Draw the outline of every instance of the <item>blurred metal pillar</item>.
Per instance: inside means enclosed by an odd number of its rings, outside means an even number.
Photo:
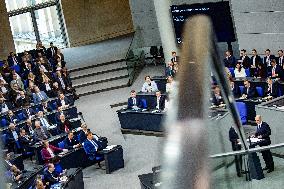
[[[156,12],[157,19],[160,35],[164,53],[165,60],[166,64],[171,58],[171,52],[175,50],[178,54],[178,48],[177,48],[175,36],[173,24],[171,14],[170,12],[171,0],[154,0],[154,4]]]

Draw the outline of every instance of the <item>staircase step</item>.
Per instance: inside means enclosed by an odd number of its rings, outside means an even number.
[[[127,66],[125,61],[121,62],[117,62],[105,65],[104,66],[94,67],[87,69],[77,71],[70,73],[71,79],[77,79],[81,77],[85,77],[91,75],[96,75],[107,72],[116,71],[118,69],[127,69]]]
[[[128,84],[129,78],[127,77],[123,78],[117,78],[113,80],[107,82],[103,82],[87,86],[81,87],[76,89],[77,94],[80,96],[84,96],[97,93],[102,92],[108,91],[120,88],[128,87]]]
[[[92,75],[90,76],[77,79],[72,79],[73,86],[76,88],[82,87],[85,86],[94,84],[103,82],[107,82],[109,80],[113,80],[112,78],[122,77],[122,76],[126,77],[127,76],[128,78],[128,71],[125,69],[121,70],[112,72],[103,73],[98,75]]]
[[[86,70],[93,68],[107,65],[116,63],[125,61],[125,59],[118,59],[120,60],[116,60],[102,63],[91,65],[83,67],[75,68],[69,70],[70,73],[79,71]]]

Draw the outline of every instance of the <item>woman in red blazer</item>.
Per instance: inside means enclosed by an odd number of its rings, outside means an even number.
[[[60,151],[65,151],[65,149],[63,149],[56,147],[52,145],[51,144],[50,146],[48,141],[44,141],[43,144],[43,149],[41,151],[42,158],[46,164],[52,162],[52,161],[56,156],[55,157],[55,152]]]

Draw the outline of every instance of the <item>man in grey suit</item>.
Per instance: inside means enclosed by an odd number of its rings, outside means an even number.
[[[44,91],[40,91],[40,89],[36,86],[34,87],[35,93],[33,93],[33,100],[34,104],[38,104],[42,102],[43,101],[49,100],[48,99],[48,97]]]
[[[35,123],[34,136],[36,140],[36,141],[40,141],[48,139],[50,136],[50,135],[46,127],[42,127],[39,120],[36,120]]]

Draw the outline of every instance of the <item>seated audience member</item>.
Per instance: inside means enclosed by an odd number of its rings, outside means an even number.
[[[247,80],[245,80],[244,83],[245,88],[244,89],[242,96],[242,98],[248,99],[256,97],[256,93],[257,95],[255,88],[251,86],[249,81]]]
[[[37,179],[35,183],[35,187],[32,189],[47,189],[42,180]]]
[[[171,62],[174,63],[175,62],[179,62],[179,57],[177,56],[175,51],[173,51],[172,54]]]
[[[271,53],[270,49],[266,49],[265,51],[265,55],[263,61],[264,64],[268,69],[271,65],[271,60],[276,58],[275,57],[275,56],[271,54]]]
[[[9,96],[10,96],[10,101],[15,104],[16,104],[17,99],[20,97],[20,91],[24,91],[23,90],[19,88],[17,83],[15,83],[11,86],[13,87],[11,88]]]
[[[8,152],[13,152],[11,151],[18,152],[20,151],[20,146],[18,145],[19,139],[19,132],[17,128],[16,128],[14,123],[10,123],[8,129],[6,133],[6,138],[8,150]]]
[[[7,60],[9,64],[9,67],[14,67],[12,66],[20,65],[20,61],[18,57],[13,53],[15,52],[10,52],[10,55],[9,55]]]
[[[67,135],[66,139],[64,139],[64,148],[69,150],[77,148],[81,147],[80,146],[79,142],[75,139],[74,140],[74,136],[73,132],[69,131],[68,133],[68,137]]]
[[[167,66],[165,71],[166,73],[167,78],[169,76],[170,76],[174,77],[174,73],[173,62],[168,62],[168,66]]]
[[[65,92],[58,86],[60,85],[56,82],[54,82],[52,88],[52,89],[56,95],[56,96],[61,92]]]
[[[21,79],[22,78],[17,78],[17,76],[18,75],[14,74],[13,73],[12,80],[10,83],[11,87],[15,84],[17,84],[18,85],[20,89],[24,90],[24,85]]]
[[[158,90],[156,83],[153,81],[152,82],[150,76],[145,76],[145,81],[142,87],[142,90],[140,91],[145,92],[154,92]]]
[[[229,81],[230,86],[232,93],[235,98],[238,96],[238,88],[239,87],[235,86],[235,84],[232,78],[230,78]]]
[[[130,97],[128,99],[128,104],[127,108],[130,109],[137,109],[142,107],[142,103],[140,99],[140,97],[139,99],[136,95],[136,91],[135,90],[131,90],[130,95]]]
[[[272,59],[271,62],[271,67],[269,72],[269,76],[273,78],[280,78],[283,71],[282,71],[281,67],[277,65],[275,59]]]
[[[55,152],[60,152],[64,151],[65,152],[69,150],[65,149],[62,149],[49,144],[50,143],[46,140],[44,141],[43,142],[43,147],[41,151],[41,154],[43,159],[45,163],[49,163],[52,162],[56,155],[55,156]]]
[[[257,53],[256,49],[254,49],[252,50],[252,54],[253,56],[251,58],[251,65],[250,70],[251,76],[255,76],[254,75],[256,71],[257,66],[258,68],[258,64],[262,64],[262,60],[261,58]]]
[[[68,108],[71,103],[70,100],[66,97],[65,96],[63,93],[59,93],[59,98],[57,100],[57,106],[63,107],[61,108],[63,109]]]
[[[42,126],[42,127],[46,127],[48,130],[51,126],[48,121],[44,116],[43,112],[41,111],[40,111],[37,113],[38,119],[40,122]]]
[[[220,88],[219,88],[217,85],[214,89],[212,96],[212,104],[216,106],[218,106],[222,104],[224,104],[224,102],[223,97],[222,97]]]
[[[24,106],[23,110],[22,111],[24,119],[30,119],[35,116],[36,112],[31,108],[29,103],[26,103]]]
[[[12,110],[9,110],[8,113],[7,117],[6,117],[8,122],[13,123],[18,123],[19,122],[19,118],[15,115],[14,114]]]
[[[72,130],[72,128],[71,124],[69,120],[65,119],[65,115],[61,114],[60,116],[60,120],[57,124],[58,133],[67,133]]]
[[[227,50],[225,53],[226,56],[224,60],[223,59],[225,67],[232,68],[234,68],[236,64],[236,58],[233,56],[231,51]]]
[[[267,79],[267,85],[268,83],[265,93],[266,96],[278,97],[278,88],[276,83],[273,83],[273,80],[270,78]]]
[[[166,90],[167,93],[171,93],[174,89],[175,83],[174,78],[171,76],[170,75],[167,79]]]
[[[50,136],[50,135],[46,127],[42,127],[40,123],[40,121],[36,120],[34,124],[35,124],[34,135],[36,141],[40,141],[48,139]]]
[[[6,86],[3,80],[0,80],[0,91],[5,99],[8,100],[10,99],[9,95],[10,91],[9,87]]]
[[[0,98],[0,111],[2,114],[7,112],[13,108],[12,104],[8,102],[5,102],[3,98]]]
[[[246,77],[246,73],[244,68],[241,67],[240,63],[237,63],[236,66],[235,71],[234,69],[235,78],[239,78]]]
[[[36,85],[34,88],[35,92],[33,94],[33,100],[34,104],[38,104],[42,102],[41,101],[45,100],[44,101],[48,100],[48,97],[44,91],[40,91],[40,90]]]
[[[82,130],[80,131],[78,135],[79,137],[79,141],[81,144],[87,139],[87,135],[88,131],[89,131],[91,130],[87,128],[87,124],[86,123],[82,123],[81,126]]]
[[[255,77],[260,78],[266,78],[267,76],[267,72],[266,67],[262,64],[258,64],[256,71],[254,75]]]
[[[26,136],[26,132],[25,129],[20,129],[20,133],[19,142],[20,142],[23,154],[26,154],[27,152],[31,152],[33,151],[30,146],[34,144],[35,142],[33,138],[27,135]]]
[[[34,91],[35,93],[34,88],[35,86],[33,82],[29,82],[28,87],[26,90],[26,95],[29,97],[30,101],[33,97]]]
[[[15,166],[17,169],[24,170],[24,167],[17,167],[12,159],[13,153],[14,152],[8,152],[4,154],[4,159],[3,157],[4,161],[4,167],[6,170],[10,170],[12,166]]]
[[[31,120],[32,119],[27,119],[26,122],[25,126],[24,124],[24,128],[26,132],[26,134],[27,132],[29,136],[34,136],[35,131],[33,130],[35,129],[33,124]]]
[[[98,156],[97,152],[100,147],[100,145],[98,141],[93,137],[93,133],[89,131],[88,131],[86,135],[87,139],[86,139],[83,144],[86,154],[87,152],[88,157],[91,161],[96,159],[96,156]]]
[[[28,82],[32,82],[36,84],[37,86],[39,83],[39,81],[38,81],[36,76],[31,72],[27,75],[27,78]]]
[[[52,98],[57,96],[58,94],[56,91],[52,90],[52,86],[53,87],[51,80],[50,82],[50,79],[46,78],[44,78],[43,83],[41,85],[42,92],[43,90],[47,95],[48,97]]]
[[[44,171],[44,182],[50,187],[55,184],[59,183],[60,181],[60,179],[59,174],[56,173],[54,164],[53,163],[49,163],[47,166],[47,170]]]
[[[244,69],[246,69],[250,68],[250,58],[248,57],[245,49],[242,49],[240,52],[240,56],[241,64]]]
[[[57,112],[55,114],[55,122],[58,123],[60,122],[60,115],[64,115],[66,119],[67,117],[68,119],[68,114],[67,116],[66,112],[63,111],[62,107],[58,106],[57,108]]]
[[[155,109],[160,110],[164,110],[165,106],[165,97],[161,95],[161,92],[160,91],[156,91],[156,97],[154,102],[153,100],[152,108]]]
[[[39,111],[41,111],[45,113],[52,112],[53,110],[53,109],[50,104],[46,101],[42,101],[41,105],[39,107]]]
[[[14,165],[12,166],[11,167],[7,174],[5,174],[6,178],[9,182],[16,182],[16,183],[20,182],[23,177],[22,172],[23,171],[21,171]]]
[[[28,96],[27,97],[24,91],[19,91],[19,95],[21,95],[17,98],[16,102],[15,106],[16,104],[16,107],[20,108],[18,107],[22,107],[26,104],[29,104],[30,102],[30,100]]]
[[[56,76],[56,81],[61,89],[65,92],[69,90],[70,90],[70,89],[67,82],[66,78],[62,76],[61,71],[56,71],[56,74],[57,78]]]
[[[283,50],[278,50],[277,64],[281,67],[283,68],[284,64],[284,61]]]

